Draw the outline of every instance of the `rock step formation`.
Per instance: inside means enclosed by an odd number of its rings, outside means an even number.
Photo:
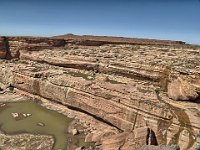
[[[71,37],[66,39],[58,38],[9,37],[2,37],[0,51],[6,52],[6,56],[2,55],[0,62],[0,83],[7,85],[11,85],[19,90],[59,103],[71,109],[85,113],[92,116],[97,119],[104,122],[110,126],[116,127],[122,134],[113,135],[107,136],[113,139],[109,142],[102,139],[102,149],[111,149],[107,146],[111,144],[119,145],[121,149],[130,149],[131,141],[139,142],[133,149],[140,148],[142,144],[146,144],[145,140],[136,140],[133,136],[136,131],[144,127],[150,128],[155,134],[156,140],[158,144],[178,144],[182,150],[193,149],[199,146],[200,117],[199,115],[200,75],[199,71],[200,61],[200,48],[187,45],[180,44],[180,42],[153,41],[137,43],[133,41],[128,45],[123,39],[120,44],[118,39],[111,39],[110,43],[101,43],[102,39],[96,39],[92,40],[96,42],[100,40],[101,46],[96,46],[87,39],[80,37]],[[193,101],[193,103],[180,101],[173,101],[176,100]]]

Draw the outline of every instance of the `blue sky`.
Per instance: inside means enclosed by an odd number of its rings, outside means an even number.
[[[195,44],[200,44],[200,0],[0,0],[0,35],[16,35],[21,36],[25,35],[34,36],[50,36],[70,33],[84,35],[107,35],[116,36],[135,37],[144,38],[163,39],[180,40]]]

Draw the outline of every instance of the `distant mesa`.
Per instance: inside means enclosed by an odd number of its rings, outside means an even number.
[[[181,44],[185,44],[185,42],[181,41],[164,40],[152,39],[135,38],[119,37],[107,36],[103,36],[85,35],[75,35],[71,33],[62,35],[54,36],[52,38],[62,39],[75,40],[80,42],[80,45],[94,44],[95,46],[99,45],[108,44],[131,44],[131,45],[136,44],[149,45],[147,44],[154,45],[172,45]],[[78,44],[77,42],[76,44]]]

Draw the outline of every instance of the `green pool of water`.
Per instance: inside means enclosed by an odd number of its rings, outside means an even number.
[[[6,103],[5,102],[6,106],[0,108],[0,120],[1,130],[8,134],[26,133],[39,134],[50,135],[54,136],[55,140],[54,148],[55,150],[59,149],[63,149],[65,150],[67,146],[67,142],[66,142],[69,135],[67,132],[67,128],[72,119],[69,118],[55,111],[49,110],[41,106],[40,105],[30,101],[27,101],[23,102],[18,102]],[[12,115],[12,113],[17,113],[15,112],[20,113],[32,114],[31,116],[22,118],[23,119],[16,120]],[[41,126],[37,124],[41,123],[45,126]]]

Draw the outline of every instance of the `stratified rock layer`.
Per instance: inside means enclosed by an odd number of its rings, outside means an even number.
[[[181,44],[181,42],[165,41],[151,41],[146,42],[138,40],[129,42],[118,39],[119,38],[107,42],[100,40],[73,38],[71,37],[66,39],[56,38],[7,37],[7,52],[6,57],[0,57],[9,60],[0,60],[0,83],[7,85],[11,85],[19,91],[24,91],[29,94],[36,95],[42,98],[59,103],[71,109],[82,112],[118,129],[121,133],[102,131],[102,134],[98,133],[93,133],[87,137],[87,141],[98,141],[102,144],[101,148],[106,150],[115,148],[127,150],[140,148],[142,145],[151,144],[155,145],[158,144],[178,144],[181,149],[194,149],[199,146],[200,139],[200,115],[199,117],[200,109],[199,101],[200,89],[200,73],[198,72],[200,64],[200,48]],[[151,142],[144,137],[150,137],[150,133],[155,133],[155,139]],[[141,134],[136,139],[136,133],[141,130]],[[147,132],[146,128],[153,132]]]

